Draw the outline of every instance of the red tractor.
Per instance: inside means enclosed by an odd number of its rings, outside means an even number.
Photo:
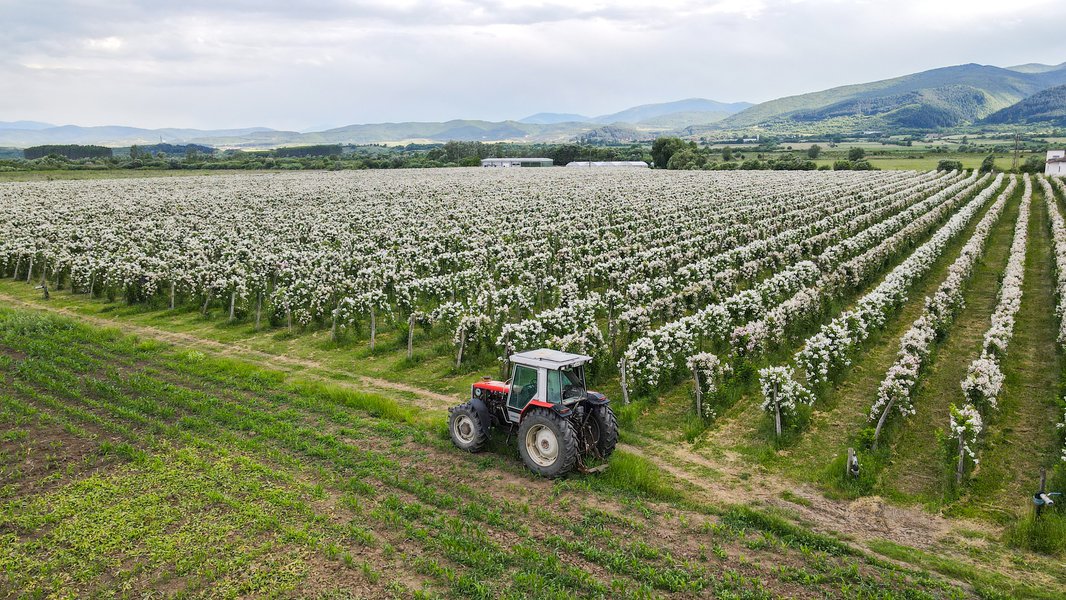
[[[514,370],[508,382],[485,379],[473,384],[470,401],[449,409],[449,430],[453,443],[461,449],[476,453],[485,446],[491,426],[517,433],[518,450],[525,464],[536,473],[549,478],[559,477],[576,468],[586,471],[603,470],[605,463],[594,469],[586,468],[590,459],[606,460],[613,451],[617,441],[617,423],[606,396],[586,389],[584,367],[592,357],[547,349],[516,353],[509,358]]]

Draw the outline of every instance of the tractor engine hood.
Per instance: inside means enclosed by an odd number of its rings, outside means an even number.
[[[506,394],[510,392],[510,387],[506,382],[494,380],[484,380],[473,383],[473,387],[484,390]]]

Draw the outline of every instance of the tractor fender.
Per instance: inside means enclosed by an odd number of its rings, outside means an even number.
[[[585,403],[596,406],[609,404],[610,401],[605,395],[598,392],[590,391],[586,393],[586,398]]]
[[[542,408],[551,410],[563,418],[569,418],[573,412],[570,408],[562,404],[554,404],[538,400],[531,400],[522,411],[520,415],[520,419],[523,418],[530,409],[537,408]]]
[[[489,409],[482,399],[472,396],[469,402],[474,409],[482,423],[486,427],[490,427],[492,423],[491,416]]]

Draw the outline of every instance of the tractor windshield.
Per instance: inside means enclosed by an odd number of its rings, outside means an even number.
[[[585,398],[585,386],[582,366],[577,366],[548,372],[547,389],[547,401],[553,403],[563,403],[577,399]]]

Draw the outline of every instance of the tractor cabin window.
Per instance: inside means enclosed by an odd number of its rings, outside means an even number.
[[[547,401],[554,404],[585,397],[585,387],[583,374],[580,367],[549,371],[547,375]]]
[[[528,403],[536,395],[537,387],[537,370],[528,366],[516,365],[513,377],[510,396],[508,403],[510,407],[520,410],[525,407]]]

